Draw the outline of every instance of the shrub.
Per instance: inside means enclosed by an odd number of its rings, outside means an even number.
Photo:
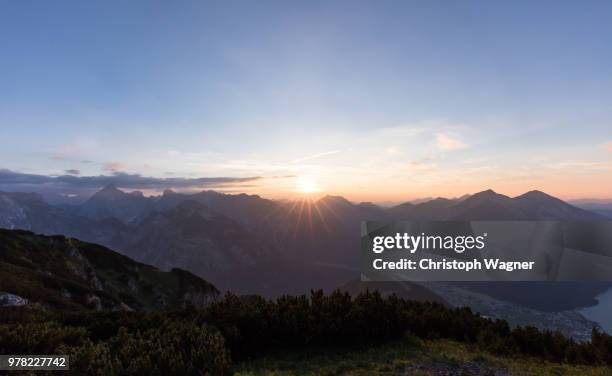
[[[591,342],[577,342],[557,332],[541,331],[533,327],[510,328],[506,321],[483,318],[468,308],[449,308],[439,304],[408,301],[395,296],[383,297],[378,292],[366,292],[356,297],[337,291],[327,295],[320,291],[313,291],[310,296],[284,296],[272,301],[257,296],[241,297],[230,294],[203,309],[187,308],[176,311],[154,312],[79,312],[67,313],[12,309],[0,310],[0,354],[70,354],[71,373],[81,375],[181,375],[222,374],[230,368],[230,355],[238,360],[261,355],[278,350],[303,350],[332,346],[363,346],[407,336],[420,339],[443,338],[474,344],[482,349],[502,355],[525,354],[556,362],[612,365],[612,336],[593,330]]]
[[[120,330],[118,334],[109,341],[109,347],[115,358],[115,371],[120,374],[129,375],[143,374],[152,375],[171,375],[222,374],[230,365],[229,354],[225,346],[223,337],[216,331],[206,326],[200,326],[187,322],[165,322],[160,328],[147,330],[143,332],[130,333],[124,328]]]

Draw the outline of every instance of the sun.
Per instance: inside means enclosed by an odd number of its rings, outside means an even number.
[[[310,194],[315,193],[320,191],[320,189],[316,182],[312,179],[310,178],[300,177],[297,181],[297,191],[304,194]]]

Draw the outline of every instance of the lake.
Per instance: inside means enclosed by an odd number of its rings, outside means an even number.
[[[588,319],[597,322],[607,333],[612,334],[612,287],[602,294],[601,294],[596,297],[599,303],[594,306],[581,309],[579,312]]]

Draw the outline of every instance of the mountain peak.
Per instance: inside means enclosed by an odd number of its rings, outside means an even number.
[[[554,205],[569,206],[571,205],[560,199],[545,193],[541,191],[536,190],[532,190],[514,198],[516,200],[520,202],[524,202],[530,205],[540,205],[545,204]]]
[[[503,195],[496,192],[491,189],[488,189],[474,194],[467,199],[478,199],[503,198],[508,198],[508,196]]]
[[[120,191],[113,183],[109,183],[100,190],[103,192],[111,192]]]
[[[474,194],[464,200],[460,202],[460,206],[465,208],[470,207],[476,207],[492,205],[500,205],[505,206],[510,205],[512,200],[510,197],[497,193],[491,189],[488,189]]]
[[[416,206],[414,203],[410,202],[405,202],[403,203],[402,203],[392,207],[391,209],[398,208],[412,208]]]
[[[321,202],[331,204],[336,204],[349,205],[353,205],[350,201],[345,198],[341,196],[337,196],[327,195],[323,197],[318,201]]]
[[[177,193],[174,190],[170,189],[166,189],[164,190],[162,195],[165,196],[169,196]]]
[[[94,199],[95,198],[99,199],[102,198],[113,198],[123,196],[124,192],[118,189],[114,184],[110,183],[105,186],[100,190],[93,195],[90,199]]]
[[[545,199],[553,199],[558,200],[558,199],[541,191],[537,190],[531,190],[521,195],[516,197],[518,199],[524,198]]]

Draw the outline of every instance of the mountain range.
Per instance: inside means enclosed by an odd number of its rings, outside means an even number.
[[[599,214],[607,217],[612,219],[612,199],[584,199],[580,200],[574,200],[570,202],[573,205]]]
[[[289,202],[272,201],[255,195],[227,194],[211,191],[188,194],[166,190],[161,196],[147,197],[139,192],[127,193],[109,184],[82,204],[70,206],[49,205],[38,194],[0,192],[0,227],[26,230],[49,235],[60,234],[103,245],[139,261],[168,271],[178,266],[210,281],[220,289],[271,296],[287,293],[303,293],[312,288],[330,289],[359,278],[360,222],[366,220],[606,220],[603,215],[577,207],[539,191],[531,191],[516,197],[510,197],[488,190],[455,199],[437,198],[415,203],[410,202],[387,208],[370,203],[354,203],[340,196],[326,196],[316,200],[308,197]],[[501,294],[510,300],[526,295],[520,303],[546,309],[547,304],[540,299],[529,299],[530,294],[523,294],[529,287],[508,288],[499,284],[473,284],[473,288],[490,295]],[[574,300],[566,294],[564,299],[574,305],[587,305],[592,302],[594,294],[606,287],[597,285],[589,294],[582,294],[576,288]],[[553,285],[543,289],[560,298],[565,296]],[[570,306],[558,303],[551,305],[556,309]]]

